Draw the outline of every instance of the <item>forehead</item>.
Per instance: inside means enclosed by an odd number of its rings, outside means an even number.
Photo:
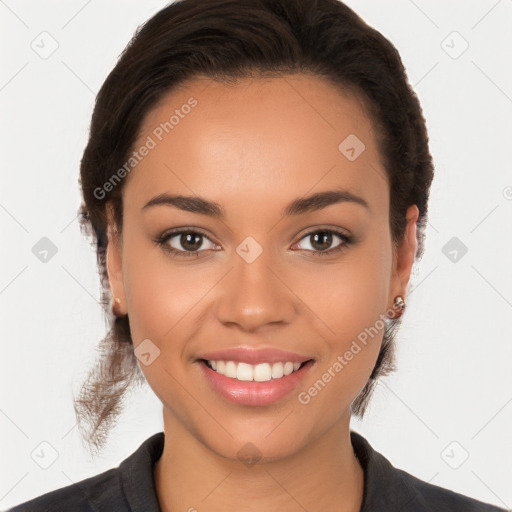
[[[151,197],[163,192],[195,194],[226,202],[244,193],[247,200],[275,199],[302,196],[309,192],[342,186],[373,201],[386,201],[387,182],[377,147],[375,129],[360,98],[319,78],[305,75],[290,75],[270,78],[245,78],[232,85],[202,77],[194,79],[167,93],[144,119],[134,149],[144,146],[151,147],[129,175],[125,192],[134,204],[141,205]]]

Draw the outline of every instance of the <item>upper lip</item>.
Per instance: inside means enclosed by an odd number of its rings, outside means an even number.
[[[206,353],[199,355],[198,359],[210,360],[217,361],[221,360],[225,361],[244,362],[251,364],[285,362],[295,362],[302,363],[312,358],[295,353],[272,348],[260,348],[258,349],[242,347],[235,347]]]

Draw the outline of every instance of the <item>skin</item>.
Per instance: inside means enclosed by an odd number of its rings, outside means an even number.
[[[278,77],[244,79],[233,85],[197,78],[167,94],[144,120],[136,147],[192,95],[199,103],[136,167],[128,177],[123,190],[124,217],[122,234],[109,229],[107,261],[112,294],[121,299],[115,314],[128,314],[135,348],[148,337],[161,352],[149,366],[139,366],[163,405],[165,447],[153,471],[161,510],[199,510],[307,511],[333,510],[359,512],[363,497],[364,472],[354,455],[349,435],[350,404],[365,385],[376,361],[382,340],[382,328],[307,405],[297,400],[347,350],[360,333],[377,322],[392,305],[397,294],[405,297],[416,250],[417,206],[411,205],[407,211],[407,226],[403,240],[393,245],[389,225],[389,187],[375,138],[375,129],[358,98],[314,76],[290,75]],[[290,395],[270,406],[242,406],[227,401],[209,386],[195,360],[201,352],[240,346],[277,347],[316,359],[308,375]],[[307,214],[284,217],[281,210],[291,201],[309,194],[341,187],[365,199],[368,208],[352,202],[341,202]],[[223,220],[165,205],[142,209],[150,199],[164,192],[200,196],[218,203],[227,211]],[[197,228],[209,238],[198,239],[198,257],[174,257],[153,241],[168,229],[181,227]],[[310,235],[328,228],[351,234],[354,241],[331,255],[313,255],[345,243],[336,235],[322,246]],[[356,134],[366,148],[355,161],[349,161],[337,147],[350,134]],[[264,251],[249,264],[235,250],[248,235],[254,238]],[[249,467],[237,459],[237,452],[251,441],[263,458]],[[178,235],[166,243],[185,252]]]

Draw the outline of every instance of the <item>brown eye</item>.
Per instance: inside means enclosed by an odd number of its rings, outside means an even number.
[[[184,230],[180,231],[169,232],[160,236],[156,241],[160,245],[167,251],[179,256],[199,256],[201,252],[204,252],[210,249],[214,249],[216,246],[207,236],[199,232],[191,230]]]
[[[350,237],[342,233],[332,230],[328,230],[318,230],[305,235],[301,240],[298,245],[303,241],[309,242],[303,245],[306,245],[298,248],[304,250],[309,251],[316,255],[332,254],[333,253],[344,249],[351,241]],[[333,248],[332,245],[337,239],[340,240]]]
[[[172,238],[177,238],[178,242],[177,245],[180,246],[187,251],[194,251],[199,249],[202,244],[202,240],[203,236],[201,234],[193,233],[182,233]],[[180,247],[174,247],[178,249]]]

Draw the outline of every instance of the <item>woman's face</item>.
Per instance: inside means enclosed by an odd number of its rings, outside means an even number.
[[[199,78],[169,93],[145,119],[135,147],[141,160],[128,176],[123,190],[124,220],[120,245],[109,243],[108,258],[109,277],[114,294],[122,299],[117,313],[128,313],[132,336],[140,366],[151,388],[163,403],[166,430],[181,431],[182,439],[193,439],[222,456],[237,459],[248,450],[268,460],[296,453],[339,427],[348,429],[350,405],[367,381],[376,361],[382,341],[384,318],[396,295],[404,295],[416,249],[417,207],[409,207],[407,235],[398,250],[393,248],[389,224],[389,186],[376,144],[374,128],[358,100],[322,80],[304,74],[268,79],[244,79],[234,86]],[[281,366],[279,362],[309,362],[287,376],[290,365]],[[219,373],[208,366],[203,359],[226,361],[216,363]],[[238,371],[238,379],[220,372]]]

